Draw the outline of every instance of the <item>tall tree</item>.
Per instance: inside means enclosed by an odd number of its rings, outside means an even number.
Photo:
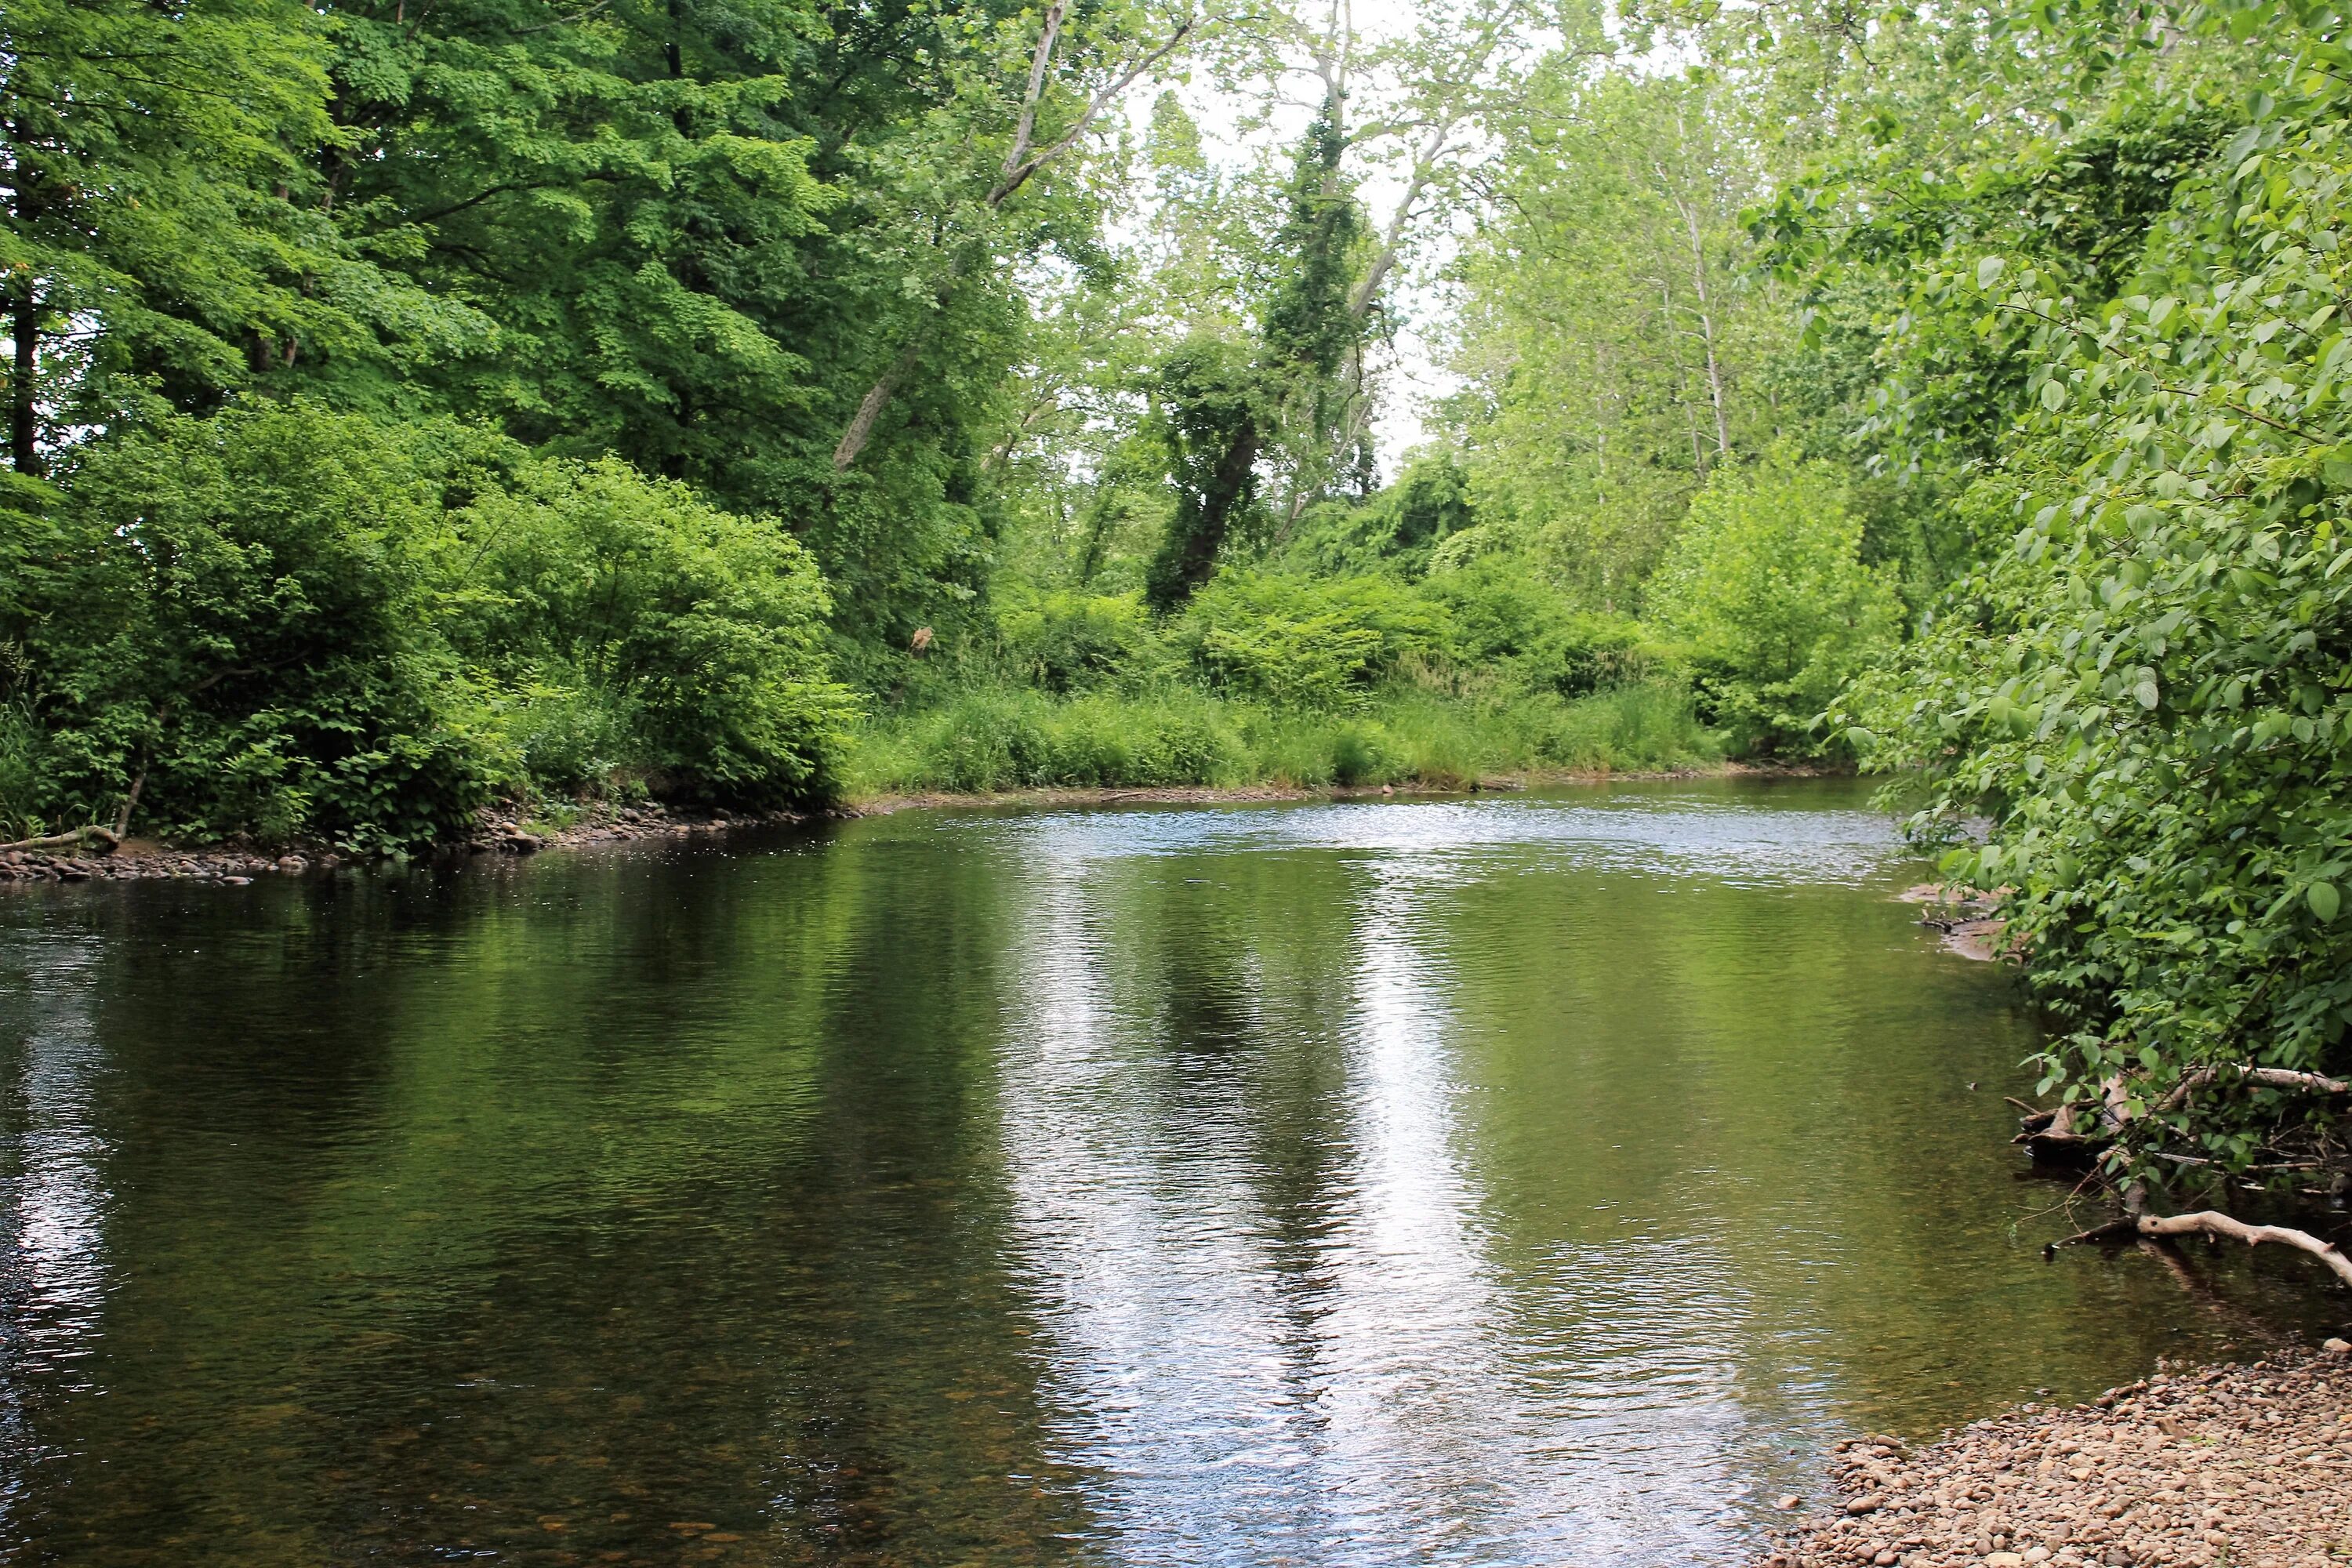
[[[1692,497],[1717,465],[1757,449],[1775,430],[1766,362],[1795,346],[1794,310],[1754,283],[1755,259],[1739,212],[1766,194],[1770,171],[1725,88],[1709,79],[1590,78],[1572,62],[1548,68],[1520,109],[1492,189],[1496,219],[1465,260],[1468,295],[1455,363],[1470,380],[1475,413],[1465,426],[1488,510],[1507,518],[1588,595],[1628,607]]]
[[[10,462],[23,474],[48,468],[58,432],[103,426],[140,400],[159,395],[184,407],[205,408],[310,354],[403,358],[425,342],[480,339],[488,325],[461,301],[441,300],[405,282],[320,214],[318,159],[341,141],[330,112],[332,22],[293,0],[200,0],[178,8],[26,0],[0,11],[0,257],[11,349],[6,368]]]

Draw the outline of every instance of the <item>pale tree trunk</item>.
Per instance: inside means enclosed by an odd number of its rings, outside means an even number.
[[[1177,48],[1196,25],[1191,18],[1179,25],[1165,42],[1139,58],[1094,95],[1063,135],[1042,148],[1032,148],[1036,118],[1055,47],[1069,0],[1055,0],[1046,12],[1033,58],[1012,145],[1003,163],[999,178],[983,199],[983,206],[997,211],[1037,173],[1077,142],[1106,107],[1145,72]],[[832,458],[835,469],[842,472],[853,465],[869,441],[877,423],[895,394],[918,366],[933,322],[944,310],[970,263],[960,254],[934,292],[933,309],[862,399],[845,429]]]
[[[1692,279],[1716,430],[1718,456],[1728,457],[1729,449],[1724,380],[1717,353],[1716,331],[1708,289],[1703,236],[1696,209],[1689,203],[1677,199],[1675,204],[1684,219],[1691,247]]]

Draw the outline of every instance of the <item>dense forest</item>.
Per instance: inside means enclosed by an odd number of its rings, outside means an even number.
[[[889,790],[1241,782],[1461,784],[1500,772],[1783,760],[1880,770],[1956,879],[1997,891],[2058,1033],[2043,1089],[2086,1102],[2050,1130],[2241,1167],[2309,1164],[2304,1075],[2343,1067],[2352,997],[2345,499],[2352,493],[2352,348],[2343,312],[2352,67],[2336,10],[2290,3],[1856,9],[1822,0],[1590,10],[1575,0],[1440,0],[1384,14],[1072,0],[14,0],[0,15],[8,472],[0,485],[0,837],[73,830],[404,852],[464,836],[487,807],[556,819],[636,797],[754,809]]]

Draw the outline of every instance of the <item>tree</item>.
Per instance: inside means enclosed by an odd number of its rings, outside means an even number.
[[[0,15],[0,191],[6,192],[0,250],[11,351],[6,370],[10,462],[23,475],[48,469],[63,432],[99,426],[152,398],[199,410],[310,354],[403,361],[423,345],[479,341],[488,325],[461,300],[439,299],[407,284],[319,213],[315,158],[341,140],[330,112],[331,23],[293,0],[205,0],[177,9],[28,1]]]
[[[1513,120],[1512,148],[1492,186],[1498,218],[1463,264],[1468,297],[1456,363],[1473,384],[1461,437],[1473,452],[1481,507],[1511,524],[1559,576],[1593,602],[1631,605],[1696,494],[1717,468],[1760,450],[1780,423],[1761,371],[1769,357],[1794,349],[1793,311],[1749,280],[1754,259],[1738,221],[1741,205],[1765,191],[1769,172],[1724,86],[1711,79],[1585,77],[1573,60],[1551,61]]]
[[[1709,719],[1732,730],[1744,750],[1806,753],[1837,739],[1818,733],[1815,721],[1851,679],[1896,640],[1902,606],[1889,573],[1861,563],[1861,521],[1848,510],[1843,478],[1829,463],[1799,461],[1780,447],[1750,468],[1719,468],[1692,502],[1689,518],[1648,588],[1648,612],[1656,624],[1682,641]]]

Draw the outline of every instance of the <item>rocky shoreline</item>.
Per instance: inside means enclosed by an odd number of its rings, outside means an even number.
[[[708,835],[746,826],[788,825],[822,817],[856,818],[919,809],[1027,806],[1065,807],[1123,804],[1209,805],[1454,795],[1522,791],[1539,784],[1720,776],[1823,777],[1831,770],[1727,763],[1706,770],[1632,773],[1549,770],[1451,784],[1293,786],[1283,784],[1045,787],[992,794],[920,793],[869,796],[812,814],[780,811],[743,814],[670,808],[656,803],[626,806],[592,805],[578,822],[552,831],[531,831],[509,816],[486,810],[474,835],[431,852],[438,859],[489,853],[532,854],[543,849]],[[82,846],[0,849],[0,887],[96,881],[168,880],[243,886],[267,875],[295,875],[366,861],[315,844],[276,854],[236,842],[183,848],[134,838],[114,844],[112,835],[86,828]]]
[[[1911,1568],[2035,1568],[2035,1564],[2180,1565],[2184,1568],[2339,1568],[2352,1554],[2352,1345],[2332,1339],[2322,1352],[2287,1351],[2242,1367],[2170,1368],[2074,1408],[2023,1406],[1915,1449],[1890,1436],[1866,1437],[1845,1443],[1832,1470],[1840,1499],[1792,1534],[1774,1540],[1762,1568],[1830,1568],[1859,1563]],[[1791,1511],[1803,1505],[1791,1496],[1780,1503]]]
[[[103,853],[65,848],[0,850],[0,887],[100,881],[163,880],[231,886],[244,886],[265,875],[298,875],[365,862],[360,858],[319,847],[277,855],[234,844],[180,849],[134,838],[113,846],[101,837],[94,842]],[[808,818],[791,812],[737,814],[720,810],[693,814],[649,805],[599,809],[558,830],[535,832],[511,817],[485,812],[470,837],[436,852],[436,858],[460,858],[488,854],[529,855],[544,849],[659,839],[684,839],[747,826],[793,824]]]

